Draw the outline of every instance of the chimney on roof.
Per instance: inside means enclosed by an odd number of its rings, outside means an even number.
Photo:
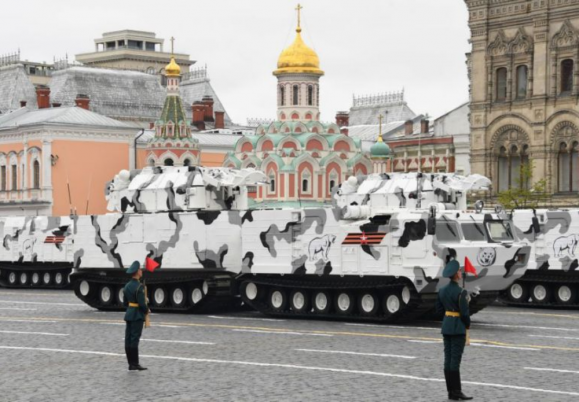
[[[212,122],[214,121],[213,110],[214,101],[212,97],[207,95],[203,97],[201,102],[205,105],[204,120],[204,121],[208,122]]]
[[[37,104],[39,109],[48,108],[50,107],[50,90],[47,86],[41,85],[36,86]]]
[[[199,131],[205,130],[205,123],[204,119],[206,106],[202,101],[196,101],[192,106],[192,115],[193,113],[192,125],[196,127]]]
[[[409,135],[413,133],[414,129],[413,125],[413,121],[412,120],[408,120],[404,122],[405,131],[405,135]]]
[[[349,112],[345,111],[338,111],[335,118],[336,119],[336,123],[340,128],[340,132],[345,135],[348,135],[349,117]]]
[[[89,110],[90,99],[88,95],[82,94],[78,94],[76,97],[75,102],[76,106],[82,108],[86,110]]]
[[[421,122],[421,133],[428,133],[429,131],[429,121],[426,119],[422,119]]]
[[[225,123],[224,118],[225,112],[221,111],[215,111],[215,129],[224,129],[225,127]]]
[[[20,101],[20,107],[22,108],[26,107],[27,103],[26,101]]]
[[[56,108],[61,107],[61,103],[53,102],[52,105],[53,108]]]
[[[150,122],[149,125],[149,129],[154,129],[155,127],[155,122]]]

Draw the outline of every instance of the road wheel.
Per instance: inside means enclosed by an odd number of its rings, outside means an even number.
[[[91,290],[91,286],[88,281],[84,280],[80,282],[79,288],[80,294],[85,297],[87,297],[89,294]]]
[[[100,289],[99,295],[99,299],[102,305],[109,305],[112,303],[113,299],[113,293],[112,288],[106,285],[103,285]]]
[[[556,300],[558,304],[563,305],[570,305],[574,304],[577,296],[577,289],[571,286],[567,285],[558,286],[554,295]]]
[[[171,290],[171,304],[175,307],[179,307],[177,308],[183,307],[186,303],[186,297],[187,293],[184,289],[180,287],[177,287]]]
[[[358,310],[362,315],[370,317],[376,315],[379,309],[379,299],[377,298],[375,293],[371,292],[365,292],[359,295],[358,302]]]
[[[117,300],[118,304],[122,306],[124,302],[124,289],[125,288],[121,287],[117,289]]]
[[[306,291],[302,290],[293,290],[290,297],[290,302],[291,308],[294,312],[301,313],[310,312],[310,296]]]
[[[17,283],[17,276],[15,272],[10,272],[8,276],[8,281],[10,285],[16,285]]]
[[[50,273],[46,272],[43,276],[43,284],[45,285],[49,285],[51,282],[52,278]]]
[[[535,303],[540,304],[545,304],[549,302],[551,298],[551,290],[549,286],[544,284],[537,284],[532,287],[531,293],[531,297]]]
[[[286,310],[288,305],[288,300],[286,291],[283,289],[275,289],[275,288],[271,290],[268,301],[270,308],[274,311],[278,312],[282,312]]]
[[[262,293],[263,293],[261,287],[256,284],[252,282],[243,282],[241,292],[247,300],[252,301],[256,301],[260,299],[261,299]]]
[[[402,304],[401,297],[396,293],[385,294],[383,301],[384,309],[386,316],[390,316],[394,315],[400,311]]]
[[[351,314],[354,309],[354,298],[350,292],[338,292],[335,301],[335,311],[339,314],[343,315],[347,315]]]
[[[191,292],[191,300],[193,304],[197,304],[203,299],[204,295],[201,288],[198,287],[194,287]]]
[[[60,286],[64,284],[65,279],[64,275],[60,272],[56,272],[54,280],[56,285]]]
[[[313,301],[313,308],[316,314],[326,314],[330,312],[331,306],[331,297],[329,292],[325,291],[318,291],[314,294]]]
[[[34,286],[38,286],[40,282],[40,275],[36,272],[35,271],[32,275],[31,279],[33,287]]]
[[[27,273],[23,272],[20,276],[20,284],[23,285],[27,285],[28,283],[29,278]]]
[[[165,289],[161,287],[158,287],[153,289],[153,294],[152,301],[154,306],[159,307],[164,307],[167,302],[167,293]]]
[[[518,303],[523,303],[528,301],[529,295],[528,287],[524,283],[515,282],[508,288],[507,292],[507,296],[510,301]]]

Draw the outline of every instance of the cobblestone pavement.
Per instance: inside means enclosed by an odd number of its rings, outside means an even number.
[[[360,324],[337,322],[269,319],[253,312],[204,316],[158,314],[152,315],[153,327],[145,330],[141,345],[141,363],[150,369],[140,373],[128,371],[124,354],[124,324],[121,313],[98,312],[81,303],[71,291],[0,290],[0,401],[344,401],[445,401],[446,394],[442,370],[442,350],[438,323],[424,321],[401,326]],[[465,393],[476,396],[476,401],[570,401],[579,399],[579,311],[561,311],[496,307],[486,309],[473,317],[472,346],[467,348],[462,369]]]

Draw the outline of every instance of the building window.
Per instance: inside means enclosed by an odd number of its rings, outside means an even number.
[[[298,85],[294,85],[293,88],[293,105],[298,105],[299,88]]]
[[[507,68],[499,68],[496,72],[496,101],[505,101],[507,94]]]
[[[308,105],[313,105],[313,87],[314,86],[310,85],[308,87]]]
[[[561,143],[558,156],[558,188],[560,192],[575,192],[579,191],[579,142],[574,142],[570,147],[565,143]]]
[[[573,75],[574,65],[573,60],[567,59],[562,61],[561,66],[561,94],[569,94],[572,92],[573,82]]]
[[[527,145],[524,146],[522,151],[514,144],[508,151],[505,147],[501,147],[498,158],[498,191],[504,191],[513,188],[517,188],[521,186],[528,187],[529,183],[523,183],[522,180],[521,168],[528,163]]]
[[[269,189],[270,193],[275,193],[276,189],[276,185],[274,176],[272,175],[270,175],[270,184]]]
[[[191,162],[190,159],[185,159],[183,163],[184,166],[190,166]]]
[[[302,182],[302,192],[309,192],[309,180],[307,179],[303,179]]]
[[[4,165],[5,166],[1,166],[0,171],[1,179],[0,177],[1,185],[1,189],[2,191],[6,191],[6,166]]]
[[[335,180],[331,179],[329,183],[330,191],[335,187]]]
[[[516,99],[523,99],[527,97],[528,68],[524,65],[520,65],[522,66],[518,66],[516,71],[517,73],[517,88]]]
[[[280,88],[280,105],[283,106],[285,105],[285,88],[286,87],[282,86]]]
[[[164,162],[164,166],[174,166],[174,162],[173,159],[169,158],[166,158]]]
[[[17,190],[17,165],[15,164],[14,163],[11,167],[11,174],[12,178],[11,183],[12,184],[11,189],[14,190],[12,191]]]
[[[38,160],[33,161],[33,188],[35,189],[39,189],[40,187],[40,165]]]
[[[154,167],[155,163],[154,159],[149,159],[148,164],[148,165],[152,167],[153,165]]]

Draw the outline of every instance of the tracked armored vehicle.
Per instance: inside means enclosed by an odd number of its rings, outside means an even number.
[[[579,308],[579,272],[578,268],[579,248],[579,209],[559,210],[551,210],[540,209],[536,210],[515,210],[512,214],[515,227],[520,239],[532,248],[529,264],[529,268],[522,277],[513,283],[506,291],[501,294],[501,300],[509,305],[520,306],[572,308]]]
[[[151,309],[155,311],[197,312],[205,308],[227,305],[233,298],[232,283],[241,266],[240,244],[242,220],[247,206],[247,187],[258,185],[267,179],[264,174],[253,169],[237,170],[222,168],[180,167],[150,167],[134,172],[122,171],[111,183],[107,192],[108,209],[116,212],[100,216],[78,217],[73,260],[74,272],[72,276],[75,294],[86,303],[101,310],[118,309],[122,307],[122,289],[127,279],[123,270],[135,260],[143,261],[147,256],[161,265],[152,275],[146,272],[144,277],[148,290]]]
[[[242,226],[243,269],[238,281],[242,299],[257,310],[275,316],[369,319],[375,321],[391,321],[414,318],[432,312],[438,289],[449,281],[442,277],[442,270],[449,259],[453,258],[463,263],[466,256],[479,268],[478,277],[467,277],[466,287],[474,296],[471,303],[472,313],[477,312],[496,299],[498,293],[506,288],[524,273],[531,247],[519,242],[506,215],[466,211],[466,192],[488,187],[488,179],[481,176],[464,177],[410,173],[406,174],[378,175],[348,179],[335,194],[334,208],[287,210],[258,210],[250,212]]]
[[[70,285],[69,276],[72,270],[72,236],[75,230],[76,217],[45,217],[24,216],[20,217],[0,217],[0,237],[2,241],[0,248],[0,286],[11,288],[66,288]]]

